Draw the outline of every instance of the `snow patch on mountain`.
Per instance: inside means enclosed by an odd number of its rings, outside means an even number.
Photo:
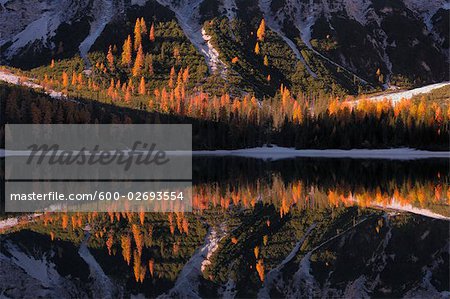
[[[51,14],[50,12],[46,12],[38,19],[29,24],[23,31],[16,35],[11,46],[8,48],[7,55],[10,58],[20,49],[24,47],[28,44],[36,40],[40,40],[44,44],[46,43],[48,38],[53,34],[60,24],[59,18],[52,18]]]
[[[408,204],[402,203],[395,198],[391,198],[393,199],[389,202],[384,204],[380,204],[372,205],[373,207],[385,209],[389,209],[406,212],[414,214],[420,215],[431,218],[445,220],[450,220],[450,217],[436,213],[424,208],[416,207],[415,207],[410,204]]]
[[[91,1],[83,0],[78,1],[66,0],[56,1],[12,0],[3,3],[2,17],[0,19],[0,45],[11,43],[2,55],[9,59],[19,52],[19,50],[36,41],[40,41],[41,45],[46,47],[53,48],[55,47],[51,40],[59,26],[63,23],[71,24],[74,18],[82,12],[85,12]]]
[[[347,13],[348,17],[349,16],[358,22],[363,25],[366,25],[368,21],[367,16],[368,13],[371,7],[371,1],[367,0],[345,0],[345,9]]]
[[[392,73],[392,63],[390,59],[389,55],[387,51],[388,44],[387,39],[388,39],[387,35],[385,31],[379,28],[378,33],[381,38],[381,43],[382,44],[378,43],[378,47],[380,54],[380,56],[386,67],[388,71],[386,75],[385,82],[386,82],[383,88],[386,89],[389,87],[390,79],[390,77]]]
[[[181,0],[176,2],[168,0],[156,0],[160,4],[167,7],[174,12],[179,24],[188,38],[197,49],[204,56],[209,69],[213,73],[218,72],[223,76],[225,76],[226,70],[226,66],[219,58],[218,51],[214,48],[210,42],[210,37],[203,33],[203,29],[200,23],[200,16],[199,7],[203,0]]]
[[[427,30],[431,35],[435,41],[442,45],[448,37],[440,36],[438,32],[434,29],[434,25],[432,20],[435,15],[439,9],[450,10],[450,2],[447,0],[435,0],[431,1],[413,0],[404,0],[405,6],[417,15],[423,22]],[[448,58],[449,54],[448,51],[442,51]]]
[[[300,6],[300,10],[296,10],[296,17],[294,20],[296,27],[300,31],[300,35],[302,40],[308,48],[313,49],[313,48],[310,42],[311,40],[311,28],[315,23],[321,12],[320,5],[316,5],[313,0],[310,0],[308,6]]]
[[[315,279],[311,273],[310,259],[313,252],[314,251],[310,251],[303,257],[299,265],[298,271],[294,274],[292,282],[292,290],[291,288],[292,293],[288,292],[288,297],[294,298],[298,298],[302,297],[311,298],[316,297],[315,292],[318,288],[318,283]]]
[[[237,289],[235,281],[233,279],[229,278],[229,279],[222,289],[219,290],[219,296],[220,294],[222,299],[223,298],[231,299],[235,298],[237,293]]]
[[[33,213],[35,214],[30,214],[25,216],[17,217],[12,217],[1,220],[0,221],[0,231],[2,230],[6,230],[14,227],[20,224],[21,223],[25,223],[29,222],[34,221],[34,219],[41,216],[43,214],[39,213]],[[0,149],[0,157],[5,157],[3,149]]]
[[[207,62],[210,67],[210,69],[214,74],[214,72],[219,71],[224,77],[226,73],[227,72],[225,72],[227,68],[219,58],[219,54],[217,50],[214,47],[211,42],[211,35],[210,37],[202,27],[201,32],[201,34],[204,41],[206,42],[207,50],[205,53],[202,49],[202,53],[205,57],[209,57],[210,60],[207,59]]]
[[[291,49],[296,57],[305,67],[308,72],[312,77],[317,78],[317,76],[311,69],[298,49],[294,42],[285,35],[282,30],[280,24],[273,15],[270,8],[271,0],[259,0],[258,4],[259,4],[260,9],[263,13],[265,21],[268,27],[282,38]]]
[[[224,227],[218,228],[210,228],[205,238],[205,241],[202,247],[197,250],[183,268],[180,273],[175,283],[175,285],[169,292],[158,297],[159,298],[201,298],[199,294],[200,278],[206,266],[210,264],[209,259],[218,247],[220,241],[226,234]]]
[[[234,19],[236,18],[237,7],[236,4],[235,0],[223,0],[223,2],[222,7],[225,13],[225,14],[230,22]]]
[[[145,3],[146,5],[147,0],[131,0],[131,5],[145,6]]]
[[[0,221],[0,230],[6,229],[9,228],[16,226],[19,222],[17,217],[11,217],[13,218],[8,218]]]
[[[62,92],[58,92],[54,90],[50,89],[44,89],[44,87],[43,86],[33,82],[33,79],[28,78],[19,76],[3,70],[0,70],[0,81],[3,81],[11,84],[23,86],[39,90],[42,90],[51,97],[55,99],[65,99],[66,97]]]
[[[96,296],[103,298],[112,298],[116,297],[114,294],[116,288],[107,275],[106,275],[101,267],[92,255],[87,247],[87,243],[89,239],[90,235],[87,231],[85,234],[85,238],[81,244],[78,252],[80,256],[86,263],[89,267],[90,271],[90,276],[93,280],[92,290],[93,290]]]
[[[4,291],[0,295],[2,298],[10,296],[14,298],[35,298],[39,297],[46,298],[85,297],[88,295],[77,289],[73,282],[61,276],[56,269],[55,264],[49,261],[54,252],[44,254],[37,258],[30,253],[17,246],[9,241],[2,241],[2,253],[0,253],[0,282],[0,291]]]
[[[362,275],[355,280],[348,284],[344,292],[344,296],[342,297],[349,298],[362,298],[366,299],[370,298],[367,289],[365,285],[367,280],[365,276],[363,275]]]
[[[287,292],[287,297],[292,298],[311,298],[320,297],[318,293],[320,293],[320,285],[311,273],[311,264],[310,260],[313,253],[325,245],[338,238],[342,236],[351,230],[363,223],[368,219],[364,218],[357,223],[351,227],[339,233],[323,242],[317,246],[307,253],[305,255],[299,263],[299,267],[297,271],[294,275],[292,279],[291,284]]]
[[[398,102],[402,99],[410,99],[414,96],[416,95],[428,93],[436,89],[441,88],[446,86],[450,86],[450,82],[440,82],[442,83],[437,83],[428,85],[421,87],[409,90],[390,93],[374,96],[368,98],[371,100],[373,100],[377,101],[387,99],[391,100],[395,105]]]
[[[88,36],[80,43],[79,47],[80,55],[84,60],[87,66],[90,66],[89,61],[87,57],[87,54],[91,47],[100,35],[106,26],[111,20],[115,14],[114,5],[112,1],[108,0],[104,0],[100,1],[95,1],[93,9],[94,14],[92,17],[93,20],[90,24],[90,31]]]
[[[364,84],[368,84],[368,82],[344,66],[335,62],[313,48],[311,43],[312,33],[312,29],[319,17],[324,16],[328,21],[331,17],[331,14],[341,12],[345,10],[345,0],[341,0],[341,2],[325,1],[317,2],[313,0],[306,1],[296,0],[286,0],[286,4],[281,8],[272,15],[271,5],[273,0],[260,0],[259,2],[260,8],[268,20],[268,24],[271,29],[280,34],[282,26],[286,21],[290,21],[297,29],[299,31],[301,40],[313,53],[336,67],[338,67],[353,75],[357,79]],[[352,15],[352,18],[367,21],[362,16],[366,14],[361,12],[361,10],[365,10],[367,5],[362,7],[353,7],[351,3],[347,5],[357,16]],[[295,53],[294,43],[290,43],[285,37],[284,39]],[[328,24],[332,27],[331,23]]]
[[[431,1],[415,0],[403,0],[405,6],[412,11],[420,16],[424,22],[428,31],[433,33],[433,25],[431,20],[432,18],[440,8],[446,9],[450,9],[450,5],[448,0],[435,0]]]
[[[438,291],[434,285],[432,284],[433,272],[439,269],[439,265],[444,262],[443,260],[434,256],[433,255],[432,263],[422,268],[423,277],[421,282],[416,284],[415,286],[404,295],[404,298],[450,298],[450,291],[446,290],[442,291]],[[442,250],[448,253],[448,246]]]
[[[11,260],[18,266],[24,270],[27,274],[34,278],[38,280],[42,283],[44,287],[50,287],[50,286],[58,283],[60,276],[55,269],[55,265],[47,261],[45,254],[41,259],[38,260],[22,251],[16,246],[11,243],[7,243],[5,247],[12,256]]]
[[[316,226],[316,224],[312,224],[307,230],[303,236],[296,244],[292,250],[286,258],[276,267],[268,272],[263,286],[258,293],[257,298],[270,298],[270,290],[273,288],[274,284],[278,291],[283,291],[285,287],[282,275],[282,271],[285,265],[289,263],[297,254],[303,244],[308,236],[311,232]]]

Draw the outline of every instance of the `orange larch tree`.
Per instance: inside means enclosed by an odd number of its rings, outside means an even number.
[[[169,80],[169,88],[173,88],[174,86],[175,74],[176,76],[175,68],[172,66],[170,73]]]
[[[108,236],[108,238],[106,242],[106,245],[108,250],[108,254],[110,255],[112,254],[112,250],[111,250],[113,245],[114,239],[113,233],[110,233]]]
[[[64,88],[67,88],[69,84],[69,79],[67,73],[64,71],[63,70],[62,77],[62,84]]]
[[[146,93],[146,88],[144,76],[143,78],[142,76],[140,81],[139,88],[139,94],[141,95],[145,95]]]
[[[259,248],[260,247],[256,246],[254,248],[254,254],[256,259],[258,259],[259,255]]]
[[[122,65],[126,66],[130,66],[132,59],[131,55],[132,50],[131,37],[129,34],[127,38],[124,42],[122,52],[122,60],[121,58]]]
[[[259,41],[263,41],[265,36],[265,21],[266,20],[262,19],[258,28],[257,33],[257,38]]]
[[[122,236],[121,237],[121,243],[122,253],[124,260],[128,263],[126,264],[130,265],[131,259],[131,239],[128,235],[124,235]]]
[[[134,31],[134,50],[137,51],[142,43],[141,28],[141,23],[139,18],[137,19],[136,19]]]
[[[140,21],[141,33],[145,35],[147,34],[147,27],[145,21],[143,17],[141,17]]]
[[[258,41],[255,46],[255,47],[254,51],[256,55],[259,55],[260,53],[260,47]]]
[[[154,25],[152,22],[149,35],[149,40],[152,42],[156,41],[155,40],[155,32]]]
[[[114,69],[114,56],[112,52],[112,48],[110,44],[107,55],[107,59],[108,65],[110,70],[113,71]]]
[[[144,55],[142,45],[139,45],[138,51],[136,57],[133,69],[132,70],[132,75],[135,77],[140,75],[142,71],[142,68],[144,64]]]
[[[149,261],[149,270],[152,277],[154,276],[154,260],[152,257]]]
[[[259,259],[256,265],[256,269],[259,277],[262,282],[264,281],[264,268],[263,259]]]

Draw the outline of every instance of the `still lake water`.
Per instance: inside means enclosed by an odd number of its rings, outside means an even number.
[[[254,199],[265,201],[270,196],[274,202],[285,199],[290,201],[289,205],[304,205],[306,200],[313,201],[317,204],[327,204],[326,202],[317,202],[319,196],[322,201],[323,196],[328,197],[328,204],[334,205],[341,204],[351,204],[363,206],[392,206],[400,208],[412,206],[425,212],[440,213],[441,216],[450,217],[448,209],[449,163],[449,159],[430,159],[405,161],[391,160],[326,159],[305,158],[287,159],[271,161],[256,159],[232,157],[194,157],[193,166],[194,190],[200,186],[209,192],[237,194],[241,192],[249,192]],[[201,190],[193,193],[201,196]]]
[[[193,197],[194,211],[190,213],[91,213],[47,214],[22,222],[0,234],[0,262],[4,271],[0,273],[0,291],[9,297],[22,297],[34,293],[49,297],[128,297],[135,295],[150,297],[166,296],[173,297],[273,298],[350,297],[374,296],[379,297],[445,297],[449,289],[449,222],[450,216],[449,159],[428,159],[408,161],[304,158],[267,161],[258,159],[231,157],[197,157],[193,157]],[[48,274],[38,276],[35,269]]]

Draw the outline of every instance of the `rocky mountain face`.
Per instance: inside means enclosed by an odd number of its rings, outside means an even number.
[[[330,227],[319,221],[308,226],[298,239],[289,240],[290,233],[283,232],[283,226],[295,225],[295,219],[273,224],[279,226],[279,235],[273,241],[289,253],[280,257],[275,250],[270,260],[265,260],[266,270],[263,283],[258,280],[254,270],[236,265],[250,263],[245,255],[248,250],[239,245],[231,246],[229,234],[223,228],[214,228],[204,237],[204,244],[189,256],[184,250],[178,259],[157,266],[154,278],[146,275],[144,283],[136,283],[131,268],[121,258],[121,254],[107,255],[107,248],[99,248],[97,238],[86,233],[73,242],[58,238],[51,240],[49,235],[29,230],[24,230],[0,236],[0,289],[7,298],[38,296],[49,298],[73,297],[86,298],[94,296],[108,298],[132,296],[166,298],[180,297],[187,298],[254,298],[345,297],[355,298],[384,297],[428,298],[448,298],[448,239],[444,238],[448,231],[448,222],[415,215],[374,212],[355,220],[353,224],[344,222],[342,217],[336,218]],[[144,251],[154,252],[159,243]],[[171,279],[162,279],[168,272]]]
[[[388,87],[392,85],[408,86],[448,80],[449,14],[450,6],[446,0],[427,1],[415,0],[257,0],[112,0],[69,0],[55,1],[1,0],[0,5],[0,29],[1,63],[26,68],[32,68],[48,62],[52,58],[66,58],[78,54],[85,58],[89,51],[102,50],[102,44],[121,44],[123,40],[116,40],[122,26],[130,26],[132,16],[148,16],[147,20],[167,21],[175,19],[188,39],[204,57],[210,72],[234,72],[236,76],[246,78],[247,74],[230,64],[235,49],[250,62],[252,68],[258,69],[257,63],[253,63],[252,50],[256,41],[255,33],[262,18],[264,18],[270,40],[278,44],[267,49],[271,54],[278,48],[280,53],[273,54],[272,66],[276,79],[294,86],[300,77],[323,78],[334,78],[331,82],[345,87],[348,91],[356,91],[359,86],[371,87],[378,86]],[[277,57],[280,56],[296,62],[284,67]],[[227,34],[216,34],[221,30],[228,24]],[[324,85],[332,83],[324,79]]]
[[[370,78],[373,74],[373,70],[379,67],[385,76],[384,81],[388,82],[394,77],[412,74],[422,74],[432,80],[437,80],[445,73],[442,63],[448,59],[448,47],[445,43],[448,38],[448,32],[443,32],[440,24],[448,8],[445,1],[433,1],[426,4],[421,1],[380,1],[358,0],[323,1],[310,1],[288,0],[283,3],[276,1],[260,1],[260,6],[269,22],[269,27],[275,27],[292,39],[300,37],[303,43],[313,52],[345,67],[364,78]]]

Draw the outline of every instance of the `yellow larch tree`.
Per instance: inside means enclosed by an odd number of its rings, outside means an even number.
[[[261,281],[264,281],[264,267],[263,260],[261,259],[259,259],[256,265],[256,269],[259,277]]]
[[[69,80],[68,75],[65,71],[63,71],[62,76],[62,84],[64,88],[67,88],[69,84]]]
[[[152,23],[150,30],[149,36],[149,40],[152,42],[156,41],[155,40],[155,33],[154,24]]]
[[[142,45],[139,45],[139,48],[136,57],[133,69],[132,70],[132,75],[135,77],[140,75],[142,71],[142,68],[144,64],[144,55],[142,47]]]
[[[76,86],[77,82],[77,76],[78,76],[76,72],[74,71],[73,71],[71,80],[71,84],[72,86]]]
[[[150,274],[153,278],[154,274],[154,260],[152,257],[149,261],[149,268]]]
[[[265,21],[266,20],[262,19],[258,28],[257,33],[257,38],[259,41],[263,41],[265,36]]]
[[[142,76],[140,81],[139,88],[139,94],[141,95],[145,95],[146,93],[146,88],[144,76],[143,78]]]
[[[132,59],[132,50],[131,37],[132,36],[128,35],[127,39],[124,41],[122,53],[122,60],[121,58],[122,65],[126,66],[130,66]]]
[[[258,41],[255,46],[255,47],[254,51],[256,55],[259,55],[260,53],[260,47]]]
[[[130,265],[131,259],[131,239],[128,235],[124,235],[122,236],[121,237],[121,243],[122,253],[124,260],[128,263],[126,264]]]
[[[131,101],[131,88],[129,87],[127,87],[125,93],[125,97],[124,99],[126,103],[130,103]]]
[[[175,73],[175,68],[172,66],[170,73],[169,80],[169,87],[172,88],[174,87],[174,83],[176,72]]]
[[[265,66],[269,66],[269,61],[267,55],[265,55],[264,58],[263,62]]]
[[[142,42],[141,29],[141,23],[139,17],[136,21],[134,31],[134,50],[137,51]]]
[[[147,27],[145,21],[143,17],[141,17],[140,21],[141,33],[143,34],[147,34]]]
[[[259,255],[259,246],[255,246],[254,249],[254,254],[256,259],[258,259]]]

